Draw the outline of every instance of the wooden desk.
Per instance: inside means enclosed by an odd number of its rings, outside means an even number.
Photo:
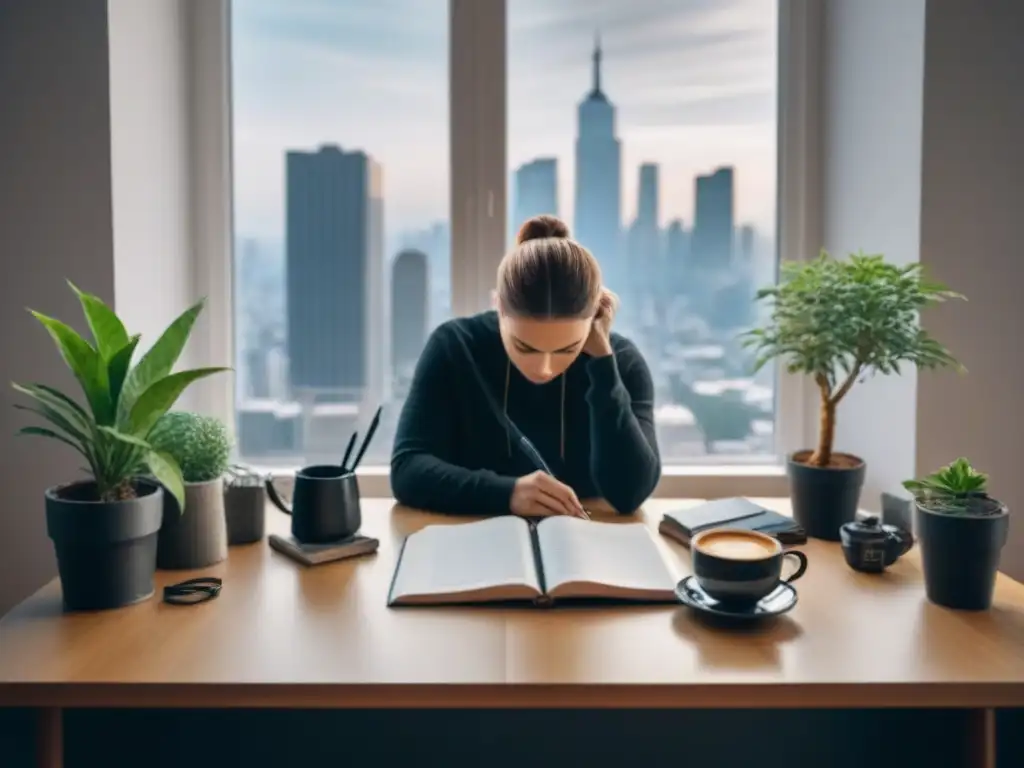
[[[159,588],[199,572],[160,572],[157,597],[140,605],[96,614],[62,615],[58,582],[52,582],[0,620],[0,706],[39,707],[44,743],[42,765],[59,766],[60,707],[676,707],[680,708],[949,707],[977,709],[978,750],[990,755],[995,707],[1024,707],[1024,586],[1001,576],[991,611],[971,615],[943,609],[926,602],[917,558],[913,551],[882,576],[861,575],[846,567],[837,544],[813,541],[802,547],[810,557],[809,571],[798,583],[800,602],[790,614],[760,627],[739,631],[710,627],[681,606],[541,609],[475,608],[387,609],[385,597],[401,537],[430,522],[457,524],[461,520],[394,507],[390,500],[364,500],[364,532],[382,539],[375,556],[305,569],[271,550],[265,542],[232,549],[228,561],[201,572],[224,577],[221,597],[195,607],[160,603]],[[689,571],[687,550],[655,534],[670,563],[682,576]],[[658,500],[647,503],[643,517],[654,530],[663,510],[699,503],[695,500]],[[268,510],[268,531],[287,532],[288,517]],[[787,501],[767,498],[765,505],[785,511]]]

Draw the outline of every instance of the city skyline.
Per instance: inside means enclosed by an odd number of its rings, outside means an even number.
[[[767,128],[751,102],[740,115],[721,88],[715,109],[701,115],[694,99],[681,98],[682,111],[645,112],[637,93],[656,85],[649,54],[678,55],[682,41],[666,20],[689,19],[684,38],[697,64],[678,67],[691,81],[696,70],[719,67],[735,93],[750,83],[708,52],[725,45],[747,46],[752,32],[719,13],[732,5],[690,0],[682,17],[674,3],[649,0],[629,19],[603,0],[585,9],[599,30],[612,19],[618,42],[559,20],[559,12],[516,18],[534,0],[510,0],[510,131],[515,133],[520,112],[526,121],[557,114],[543,104],[555,97],[564,132],[552,123],[518,132],[536,143],[509,138],[507,175],[510,234],[521,219],[544,212],[557,212],[601,262],[605,284],[623,298],[615,327],[634,341],[648,362],[659,403],[657,427],[666,457],[767,449],[773,437],[771,380],[752,376],[734,334],[752,321],[755,280],[774,262],[774,111]],[[380,120],[398,107],[410,113],[416,94],[395,92],[395,80],[376,81],[379,114],[345,97],[346,117],[335,124],[322,111],[356,79],[372,90],[380,54],[366,44],[382,14],[409,10],[395,28],[396,58],[408,63],[444,39],[444,23],[437,38],[423,35],[423,2],[388,0],[376,9],[350,7],[352,27],[338,28],[340,15],[311,0],[293,13],[275,17],[296,48],[280,55],[302,60],[301,53],[336,54],[339,32],[360,38],[346,48],[348,68],[337,89],[326,69],[303,71],[318,84],[314,109],[301,115],[308,137],[269,147],[255,164],[241,157],[267,126],[246,116],[247,106],[274,104],[278,126],[296,118],[262,82],[246,100],[246,73],[236,71],[236,237],[246,269],[238,274],[240,312],[254,327],[239,327],[242,391],[252,398],[239,407],[240,439],[252,457],[300,453],[304,460],[335,452],[338,435],[363,428],[378,405],[385,406],[375,461],[385,460],[416,360],[432,327],[451,316],[453,292],[446,152],[430,151],[430,136],[439,126],[394,115],[402,130],[399,148],[394,122]],[[751,165],[737,143],[723,140],[716,151],[699,142],[693,128],[727,138],[729,126],[757,132],[767,146]],[[549,71],[538,82],[516,77],[516,37],[536,46],[544,35],[554,37],[526,60]],[[250,184],[270,156],[282,159],[287,182],[281,189]],[[257,52],[268,61],[259,31],[236,25],[236,61]],[[616,54],[624,66],[637,55],[647,63],[640,82],[616,76]],[[663,129],[672,132],[656,153],[638,152],[646,134]],[[266,24],[276,16],[264,0],[247,0],[256,21]],[[276,197],[254,225],[252,205],[269,191]],[[538,105],[517,110],[513,103],[521,86]],[[750,180],[771,184],[762,194],[750,195]],[[440,124],[440,146],[447,150],[446,115]],[[548,86],[560,78],[567,85],[564,94]],[[662,108],[678,101],[662,92]],[[271,304],[285,311],[272,315],[264,310]],[[571,51],[573,37],[587,42]],[[397,77],[393,60],[387,77]]]
[[[622,145],[622,227],[635,217],[639,167],[646,162],[659,165],[660,226],[680,217],[690,227],[694,214],[694,179],[724,165],[737,168],[736,219],[770,235],[775,227],[775,3],[647,0],[627,19],[612,2],[566,2],[551,10],[532,0],[509,0],[509,177],[519,165],[544,157],[558,158],[558,213],[573,223],[575,108],[589,90],[594,29],[602,27],[603,85],[617,106],[617,133]],[[325,126],[345,137],[341,149],[366,151],[384,168],[386,240],[396,242],[402,233],[448,220],[447,10],[392,0],[372,8],[344,3],[326,4],[311,0],[284,6],[264,0],[242,0],[235,13],[237,30],[248,44],[236,47],[236,227],[248,236],[277,240],[283,238],[283,159],[288,149],[312,149],[333,141]],[[384,54],[370,49],[365,39],[385,24],[397,43]],[[410,119],[417,129],[418,141],[408,142]],[[666,78],[663,73],[673,61],[680,74]],[[333,112],[344,103],[344,117]]]

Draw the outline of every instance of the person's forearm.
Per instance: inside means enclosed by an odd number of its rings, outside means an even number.
[[[661,473],[661,462],[653,441],[652,426],[642,424],[634,412],[631,397],[619,376],[615,358],[608,356],[590,360],[589,369],[591,383],[587,397],[591,412],[591,473],[594,482],[604,498],[620,513],[630,513],[636,510],[655,488]]]
[[[393,458],[390,479],[393,493],[400,504],[426,510],[457,514],[497,515],[510,513],[510,501],[516,478],[503,476],[488,470],[471,470],[453,465],[427,453],[409,453]]]

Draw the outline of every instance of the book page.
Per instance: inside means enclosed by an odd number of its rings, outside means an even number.
[[[392,604],[433,604],[459,602],[476,602],[534,598],[541,594],[528,524],[525,520],[511,515],[473,522],[429,525],[407,538],[392,588],[391,599]]]
[[[538,535],[548,594],[553,597],[598,597],[635,600],[673,600],[676,580],[666,564],[646,525],[642,523],[602,523],[564,516],[547,518],[538,525]]]

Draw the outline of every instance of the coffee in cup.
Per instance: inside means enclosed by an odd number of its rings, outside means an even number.
[[[691,556],[694,575],[698,585],[710,597],[721,602],[749,603],[758,601],[774,591],[780,582],[789,583],[798,579],[806,572],[807,558],[803,552],[796,550],[784,550],[780,542],[773,537],[755,531],[720,528],[699,532],[691,541]],[[782,578],[782,566],[786,559],[794,559],[798,565],[789,577]]]

